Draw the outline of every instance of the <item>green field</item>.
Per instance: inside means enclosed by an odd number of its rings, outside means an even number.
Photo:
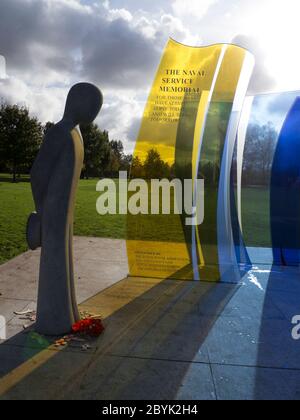
[[[27,245],[25,239],[25,232],[27,219],[30,212],[34,210],[30,186],[29,182],[21,182],[14,184],[10,182],[1,175],[0,184],[0,264],[27,250]],[[111,238],[125,238],[125,216],[118,216],[110,215],[103,217],[98,215],[96,211],[96,201],[100,194],[96,192],[96,180],[81,180],[77,195],[75,230],[75,235],[84,236],[91,236]]]
[[[10,178],[0,174],[0,264],[27,250],[25,235],[26,224],[28,216],[33,209],[33,204],[29,181],[25,180],[16,184],[11,183]],[[114,215],[100,216],[96,211],[96,201],[100,194],[96,190],[97,180],[81,180],[78,188],[75,218],[75,235],[122,239],[126,238],[126,216]],[[245,239],[248,246],[270,246],[270,235],[268,227],[269,207],[267,190],[253,188],[243,190],[243,214]],[[143,216],[136,218],[134,230],[131,237],[137,240],[142,231],[147,240],[155,240],[159,234],[160,240],[175,241],[183,239],[177,237],[178,216],[150,216],[143,220]],[[159,232],[155,227],[160,226]]]

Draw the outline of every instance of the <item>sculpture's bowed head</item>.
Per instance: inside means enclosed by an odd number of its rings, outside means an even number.
[[[93,122],[97,116],[102,106],[103,102],[103,96],[100,90],[95,86],[91,84],[87,83],[80,83],[73,86],[70,91],[67,98],[64,116],[64,119],[68,119],[68,120],[73,122],[75,126],[79,124],[88,124]]]

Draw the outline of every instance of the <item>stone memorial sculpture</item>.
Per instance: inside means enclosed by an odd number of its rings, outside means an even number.
[[[76,191],[84,161],[84,144],[78,125],[92,123],[97,116],[102,106],[103,98],[99,89],[93,85],[86,83],[81,83],[74,86],[70,91],[67,100],[63,119],[47,132],[36,160],[31,171],[31,185],[36,210],[29,218],[27,228],[27,240],[30,248],[34,250],[41,247],[41,253],[38,296],[36,331],[41,334],[55,336],[70,333],[73,324],[80,319],[76,299],[73,264],[73,222]]]

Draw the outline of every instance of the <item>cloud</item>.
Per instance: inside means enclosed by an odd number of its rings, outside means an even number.
[[[258,93],[267,92],[271,90],[275,85],[275,80],[271,76],[268,70],[265,65],[265,52],[260,48],[258,40],[253,37],[248,36],[239,34],[233,38],[232,43],[247,49],[254,55],[255,59],[255,66],[254,70],[249,86],[248,93],[253,95]]]
[[[84,5],[75,0],[6,0],[2,0],[0,19],[0,51],[7,59],[9,67],[13,70],[15,75],[28,82],[42,85],[57,84],[70,84],[78,78],[86,78],[104,87],[119,89],[135,89],[148,87],[159,62],[162,50],[170,35],[182,43],[199,43],[199,36],[193,36],[177,17],[164,13],[159,16],[151,16],[147,19],[147,13],[133,14],[126,9],[110,8],[109,3]]]
[[[162,17],[158,19],[150,17],[149,28],[152,24],[154,28],[153,36],[149,36],[141,30],[140,15],[134,16],[125,9],[111,9],[108,2],[104,7],[98,3],[83,5],[74,0],[1,0],[0,29],[0,52],[7,58],[10,79],[0,81],[0,98],[7,102],[27,106],[32,114],[37,116],[44,124],[47,120],[58,122],[62,115],[67,94],[71,85],[80,80],[94,81],[104,92],[105,104],[97,121],[102,129],[109,130],[111,138],[123,139],[129,151],[133,148],[130,126],[135,118],[141,120],[147,91],[151,84],[155,70],[159,62],[161,51],[168,37],[168,31],[173,31],[184,38],[188,33],[175,18]],[[161,30],[161,18],[166,30]]]
[[[259,46],[263,43],[248,36],[235,34],[255,34],[261,40],[265,38],[270,26],[274,28],[278,26],[272,15],[268,20],[270,6],[276,1],[262,0],[244,0],[240,2],[233,0],[161,0],[157,3],[146,0],[12,0],[1,0],[0,25],[0,52],[6,59],[9,79],[0,82],[0,96],[11,102],[25,104],[43,121],[60,119],[68,89],[74,83],[85,80],[96,83],[104,92],[105,104],[98,121],[102,129],[108,129],[112,137],[124,140],[128,147],[132,149],[137,132],[148,91],[151,86],[163,49],[170,36],[183,44],[198,45],[231,41],[233,37],[236,43],[251,50],[255,54],[257,63],[250,87],[251,93],[269,91],[274,85],[271,74],[277,69],[278,78],[285,80],[292,78],[285,76],[294,69],[294,84],[298,79],[298,66],[284,67],[289,60],[278,56],[278,40],[266,49],[274,59],[268,70],[266,66],[266,54]],[[269,34],[270,39],[274,36],[274,31]],[[291,53],[287,49],[285,57]],[[293,46],[294,62],[296,57]]]
[[[135,92],[121,92],[117,94],[113,91],[108,91],[105,95],[105,99],[103,108],[96,122],[98,123],[100,128],[108,130],[112,139],[121,140],[123,141],[127,151],[133,151],[134,143],[137,137],[131,126],[135,120],[141,122],[144,109],[145,97],[137,95]]]
[[[162,15],[160,22],[160,28],[164,28],[164,32],[173,38],[181,42],[189,45],[196,46],[201,45],[202,41],[198,34],[194,35],[185,27],[180,19],[169,14],[164,14],[166,15]]]
[[[4,58],[1,54],[0,56],[0,80],[2,79],[6,79],[7,76],[6,71],[6,61],[5,56]]]
[[[102,86],[118,89],[131,89],[148,88],[151,83],[160,60],[162,51],[169,37],[173,37],[183,43],[199,44],[200,40],[199,36],[193,36],[179,19],[169,14],[162,14],[159,18],[146,16],[147,14],[133,16],[129,19],[123,17],[124,9],[114,20],[102,21],[101,26],[97,20],[92,28],[89,24],[90,30],[82,42],[82,74]]]
[[[297,96],[299,96],[300,92],[287,92],[283,93],[279,93],[264,95],[260,95],[255,98],[251,115],[251,123],[255,123],[261,125],[265,125],[271,123],[279,133],[281,130],[288,113],[292,106]]]
[[[114,21],[115,20],[122,19],[128,22],[131,22],[133,19],[133,17],[131,13],[127,10],[123,8],[121,9],[108,9],[108,20]]]
[[[173,4],[172,3],[172,8],[175,15],[180,17],[191,16],[197,17],[199,19],[205,16],[211,6],[215,5],[218,1],[219,0],[175,0]]]
[[[42,123],[49,121],[57,121],[61,119],[63,113],[66,97],[68,92],[68,88],[41,88],[43,87],[33,88],[17,78],[13,77],[9,77],[6,79],[0,81],[0,85],[1,99],[8,103],[27,107],[32,115],[38,117]]]
[[[103,21],[101,25],[95,25],[87,34],[82,42],[82,74],[86,77],[102,86],[114,87],[115,89],[122,88],[136,88],[147,86],[149,82],[149,78],[154,72],[159,62],[160,56],[160,49],[152,41],[136,31],[124,19],[118,19],[111,22]]]
[[[82,26],[87,26],[88,19],[92,10],[86,6],[85,7],[74,1],[60,0],[1,0],[0,29],[0,51],[6,58],[9,66],[15,70],[30,71],[35,70],[40,71],[44,68],[47,70],[57,70],[70,72],[74,64],[74,59],[72,53],[74,46],[79,44],[82,33]]]
[[[129,142],[134,142],[137,140],[139,132],[141,125],[141,119],[137,117],[133,118],[130,125],[127,130],[127,137]]]
[[[290,109],[294,102],[296,98],[300,96],[300,90],[298,93],[294,92],[290,92],[277,94],[271,96],[273,97],[271,101],[268,105],[268,112],[272,113],[273,114],[286,115],[287,113]]]

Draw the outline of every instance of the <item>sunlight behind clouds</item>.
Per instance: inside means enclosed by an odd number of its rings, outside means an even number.
[[[299,51],[300,29],[299,23],[300,9],[300,4],[299,0],[288,0],[282,1],[276,0],[272,0],[266,7],[263,15],[265,19],[259,18],[258,37],[262,45],[266,52],[266,65],[275,80],[277,85],[280,90],[287,89],[294,89],[300,87],[300,58]]]
[[[173,10],[175,14],[176,15],[180,17],[190,15],[197,18],[202,18],[206,14],[210,7],[217,3],[219,1],[217,0],[175,0],[172,6]]]
[[[274,90],[295,90],[300,88],[300,59],[299,50],[300,28],[299,24],[300,8],[300,4],[299,0],[262,0],[256,7],[252,7],[252,12],[243,14],[241,9],[236,11],[234,18],[237,22],[240,14],[240,23],[238,23],[240,33],[239,36],[245,37],[246,43],[240,42],[240,45],[250,49],[256,57],[257,64],[264,73],[269,75],[269,79],[274,80],[272,86],[264,86],[260,79],[262,72],[255,75],[260,89],[258,91],[267,92],[270,87]],[[247,42],[247,38],[252,38],[251,45]]]

